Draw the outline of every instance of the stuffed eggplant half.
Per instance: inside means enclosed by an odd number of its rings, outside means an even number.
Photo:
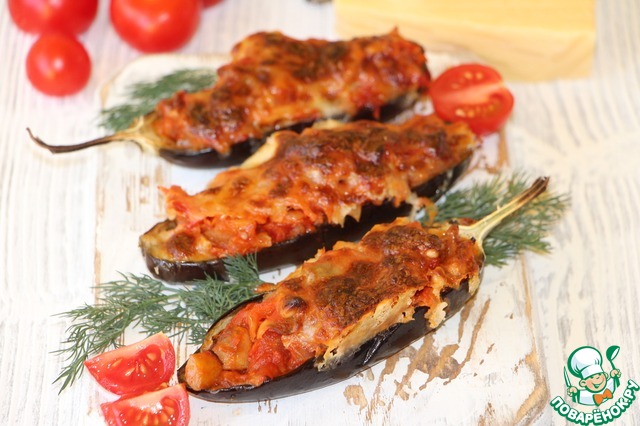
[[[140,245],[150,271],[166,281],[187,281],[210,275],[225,278],[224,260],[230,257],[257,253],[258,267],[263,271],[289,264],[302,262],[315,254],[318,249],[332,246],[337,240],[354,240],[360,238],[373,224],[390,221],[427,201],[419,197],[438,197],[462,172],[478,141],[464,123],[447,124],[433,116],[415,116],[399,126],[371,121],[360,121],[344,124],[327,123],[325,127],[307,129],[300,134],[287,131],[275,133],[266,144],[240,167],[220,172],[205,191],[190,196],[178,187],[164,189],[169,219],[154,226],[140,238]]]
[[[195,93],[178,92],[174,96],[159,103],[153,112],[139,119],[127,130],[78,145],[51,146],[31,134],[35,142],[55,153],[72,151],[117,140],[131,140],[151,149],[170,161],[190,166],[215,166],[237,164],[250,155],[274,131],[284,129],[298,130],[320,119],[388,118],[406,109],[427,93],[430,78],[423,49],[418,45],[401,37],[396,30],[386,35],[358,38],[349,41],[295,40],[277,32],[253,34],[240,42],[231,51],[231,61],[218,70],[218,79],[212,87]]]
[[[389,224],[376,225],[359,243],[339,242],[330,251],[320,252],[268,292],[233,309],[210,328],[200,349],[179,369],[178,377],[194,395],[212,401],[255,401],[294,395],[343,380],[384,359],[437,327],[473,296],[479,286],[484,258],[482,242],[487,233],[506,216],[546,190],[547,179],[539,179],[533,186],[501,209],[477,222],[466,221],[467,225],[452,222],[428,227],[403,217]]]

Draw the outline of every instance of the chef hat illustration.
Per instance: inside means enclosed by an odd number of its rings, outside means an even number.
[[[583,346],[573,351],[568,360],[568,367],[571,373],[575,376],[584,379],[598,373],[605,373],[601,366],[602,362],[602,356],[598,350],[589,346]]]

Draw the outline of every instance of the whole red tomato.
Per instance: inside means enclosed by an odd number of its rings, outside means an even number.
[[[112,0],[110,7],[111,20],[118,34],[130,45],[143,52],[161,52],[170,51],[180,48],[190,40],[198,26],[203,3],[199,0]]]
[[[93,21],[97,12],[98,0],[9,0],[8,4],[11,17],[17,26],[25,32],[41,34],[47,31],[60,31],[78,34],[87,30]]]
[[[203,5],[205,8],[213,6],[221,2],[223,0],[202,0],[203,4]]]
[[[26,61],[27,76],[35,88],[46,94],[56,96],[63,96],[73,94],[79,91],[85,86],[89,79],[91,71],[91,63],[89,55],[81,43],[72,36],[65,33],[51,32],[42,35],[32,46],[28,53]]]

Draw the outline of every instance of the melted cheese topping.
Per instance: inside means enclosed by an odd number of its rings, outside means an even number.
[[[205,191],[190,196],[177,186],[164,189],[169,217],[174,220],[173,225],[159,230],[154,228],[141,238],[143,249],[157,258],[182,261],[202,261],[250,253],[315,231],[322,225],[343,225],[347,215],[359,220],[362,207],[368,204],[380,205],[387,200],[397,206],[416,199],[413,189],[459,164],[471,154],[476,144],[475,138],[464,124],[446,124],[434,116],[416,116],[399,126],[367,121],[352,122],[332,129],[307,129],[301,134],[285,131],[276,134],[264,162],[228,170],[219,174]]]
[[[413,103],[420,96],[426,93],[430,79],[423,50],[420,46],[403,38],[394,30],[388,35],[333,42],[313,39],[304,41],[292,39],[276,32],[253,34],[239,43],[232,49],[232,61],[218,70],[218,80],[212,88],[194,93],[179,92],[169,99],[160,102],[156,109],[157,118],[153,124],[156,133],[174,144],[165,148],[197,150],[211,148],[221,153],[227,153],[233,144],[252,139],[262,139],[275,130],[330,117],[342,116],[353,117],[365,111],[371,111],[375,114],[385,105],[396,102]]]
[[[394,325],[411,321],[416,308],[428,307],[427,317],[433,327],[444,320],[446,304],[443,295],[452,290],[462,291],[462,283],[478,280],[483,256],[475,242],[459,235],[457,225],[425,229],[419,223],[399,218],[394,223],[376,226],[358,243],[340,242],[332,249],[305,263],[282,282],[260,302],[249,304],[207,337],[205,346],[187,362],[186,379],[191,387],[204,383],[206,389],[213,390],[248,384],[255,386],[290,372],[311,359],[316,359],[317,369],[330,368],[350,355],[372,337]],[[205,368],[197,368],[198,362],[213,355],[220,361],[221,368],[216,374],[208,375]]]

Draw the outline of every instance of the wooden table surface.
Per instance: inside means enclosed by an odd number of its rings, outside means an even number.
[[[572,350],[587,344],[603,351],[613,344],[621,348],[615,363],[622,373],[622,383],[640,378],[640,167],[640,6],[636,0],[597,1],[597,46],[593,73],[588,79],[510,85],[516,99],[515,111],[503,134],[509,159],[508,169],[551,177],[554,191],[570,193],[572,206],[548,239],[554,247],[551,255],[526,254],[503,269],[488,268],[477,297],[443,328],[371,370],[345,382],[306,395],[256,404],[210,404],[192,399],[192,424],[389,424],[468,424],[565,423],[549,404],[556,395],[565,396],[563,369]],[[140,54],[123,43],[108,22],[108,2],[102,2],[95,23],[81,38],[93,59],[93,73],[87,89],[75,96],[59,99],[44,97],[29,86],[23,61],[34,37],[17,31],[10,19],[6,5],[0,8],[0,41],[4,58],[0,73],[0,390],[0,425],[100,425],[99,404],[111,399],[87,376],[60,394],[53,382],[64,361],[51,353],[59,349],[69,322],[54,315],[95,300],[93,284],[115,277],[118,272],[145,273],[137,248],[137,236],[162,217],[162,200],[156,188],[160,184],[182,184],[193,193],[211,178],[211,171],[193,171],[170,165],[124,144],[58,157],[36,148],[27,138],[26,126],[52,142],[69,143],[103,135],[96,124],[103,86]],[[198,34],[179,54],[223,53],[244,36],[260,30],[278,30],[295,37],[335,38],[332,4],[313,5],[302,0],[227,0],[205,11]],[[640,403],[634,403],[613,424],[640,424]],[[488,154],[499,142],[497,136],[486,141]],[[181,360],[193,348],[179,347]],[[573,407],[591,412],[591,407]]]

